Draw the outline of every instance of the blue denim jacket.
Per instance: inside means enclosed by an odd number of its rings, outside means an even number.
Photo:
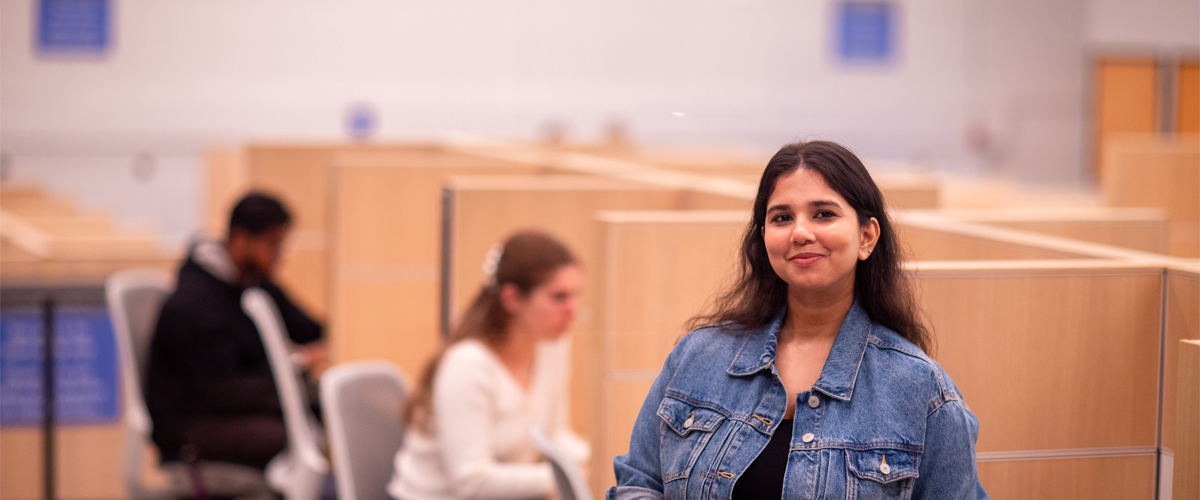
[[[872,322],[856,302],[850,309],[814,388],[798,394],[783,492],[784,499],[988,499],[978,480],[974,448],[979,425],[948,375],[920,349],[891,330]],[[781,313],[769,327],[743,335],[730,335],[719,326],[700,328],[686,336],[672,351],[640,410],[631,438],[630,452],[613,460],[618,484],[607,493],[607,499],[728,499],[738,478],[765,447],[784,414],[787,396],[774,365],[777,336],[785,314]]]

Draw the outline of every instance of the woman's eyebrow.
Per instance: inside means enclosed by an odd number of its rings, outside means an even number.
[[[790,205],[786,204],[778,204],[768,208],[767,211],[768,213],[773,211],[782,210],[786,210],[790,209]]]
[[[842,207],[839,203],[833,200],[816,200],[809,203],[810,207],[826,207],[824,206]]]

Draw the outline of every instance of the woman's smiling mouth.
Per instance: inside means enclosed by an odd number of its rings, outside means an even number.
[[[788,258],[788,261],[804,266],[810,265],[825,256],[817,253],[801,253]]]

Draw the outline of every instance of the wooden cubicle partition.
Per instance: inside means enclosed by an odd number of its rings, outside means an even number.
[[[597,398],[595,422],[600,422],[589,435],[593,448],[590,476],[597,499],[615,482],[611,459],[628,451],[628,442],[638,410],[669,351],[686,332],[684,325],[689,318],[703,310],[735,270],[738,243],[746,226],[747,213],[743,211],[615,212],[597,213],[597,256],[593,297],[593,327],[596,335],[593,351],[599,359],[594,377],[597,386],[588,392]]]
[[[1165,290],[1166,294],[1164,332],[1163,366],[1162,435],[1161,443],[1164,473],[1173,473],[1177,479],[1183,473],[1177,467],[1188,467],[1172,457],[1179,457],[1178,450],[1186,439],[1177,436],[1179,426],[1188,424],[1177,420],[1179,412],[1177,395],[1187,384],[1179,379],[1183,369],[1180,360],[1182,355],[1179,351],[1182,340],[1200,340],[1200,265],[1176,265],[1167,268]]]
[[[596,371],[590,366],[595,360],[590,325],[594,315],[588,306],[595,282],[597,240],[591,221],[595,212],[602,210],[666,210],[741,207],[745,200],[715,196],[698,199],[686,191],[628,181],[577,175],[573,176],[473,176],[452,178],[446,188],[446,240],[448,261],[443,266],[443,279],[450,284],[444,299],[450,301],[444,308],[451,320],[460,317],[479,290],[484,278],[481,264],[490,248],[518,229],[535,229],[545,231],[559,238],[574,251],[590,277],[580,300],[583,305],[572,331],[574,376],[572,383],[573,424],[584,435],[590,432],[593,413],[589,391],[594,384],[588,377]]]
[[[619,159],[665,170],[702,176],[734,180],[756,187],[771,155],[758,155],[742,152],[723,150],[704,151],[693,149],[679,151],[627,149],[608,152],[602,156]],[[865,163],[875,181],[884,195],[887,206],[898,209],[930,209],[939,207],[940,186],[936,176],[914,170],[914,165],[877,161],[866,159]]]
[[[938,216],[955,220],[1101,244],[1156,254],[1167,254],[1169,250],[1169,226],[1164,210],[1156,208],[1111,208],[1097,207],[1075,208],[1048,208],[959,209],[943,209],[936,212]]]
[[[944,265],[918,262],[914,266],[922,305],[934,328],[936,345],[933,355],[957,383],[981,425],[977,448],[981,481],[994,498],[1152,498],[1155,490],[1159,360],[1163,267],[1102,261],[1050,261]]]
[[[1164,281],[1163,264],[1094,259],[919,262],[909,265],[935,333],[935,357],[956,381],[982,426],[977,448],[982,480],[994,498],[1153,498],[1159,433],[1159,380]],[[635,416],[667,353],[684,331],[684,321],[696,314],[732,275],[736,246],[745,222],[745,212],[603,212],[597,217],[601,248],[595,326],[600,363],[596,390],[599,427],[593,431],[593,486],[599,493],[612,483],[611,458],[625,452]],[[687,241],[686,261],[680,261],[679,241]]]
[[[1172,488],[1173,498],[1188,499],[1200,498],[1200,340],[1184,340],[1179,342],[1178,350],[1179,354],[1178,378],[1180,382],[1174,398],[1177,402],[1176,407],[1176,434],[1179,438],[1179,444],[1174,453],[1174,474]]]
[[[1170,223],[1169,236],[1169,252],[1172,256],[1191,258],[1200,257],[1200,136],[1186,135],[1169,138],[1133,135],[1112,137],[1105,142],[1101,161],[1104,173],[1102,185],[1107,204],[1113,207],[1157,207],[1163,209]]]
[[[238,174],[235,159],[216,156],[213,161],[225,161],[227,182],[246,182],[245,188],[267,192],[281,198],[292,214],[292,231],[286,244],[276,278],[291,294],[295,300],[313,314],[324,320],[330,315],[329,253],[332,203],[331,182],[331,166],[333,158],[339,151],[350,149],[391,149],[378,146],[369,147],[346,144],[253,144],[245,148],[243,155],[245,172]],[[224,209],[227,215],[231,205]],[[237,195],[229,202],[236,202]]]
[[[248,158],[245,150],[241,148],[230,148],[228,149],[213,149],[205,153],[205,180],[204,229],[206,233],[215,236],[221,235],[226,231],[232,207],[250,188],[250,175]]]
[[[339,153],[333,160],[332,193],[332,296],[330,326],[332,355],[337,362],[380,357],[395,362],[411,376],[415,376],[436,347],[440,329],[439,312],[443,187],[453,175],[534,175],[541,172],[537,166],[452,154],[432,148],[385,152],[357,151]]]

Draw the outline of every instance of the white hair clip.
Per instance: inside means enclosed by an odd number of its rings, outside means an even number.
[[[489,288],[493,288],[497,286],[496,279],[496,274],[500,260],[503,254],[504,248],[502,244],[498,243],[492,246],[487,253],[482,266],[482,269],[485,275],[485,285]]]

